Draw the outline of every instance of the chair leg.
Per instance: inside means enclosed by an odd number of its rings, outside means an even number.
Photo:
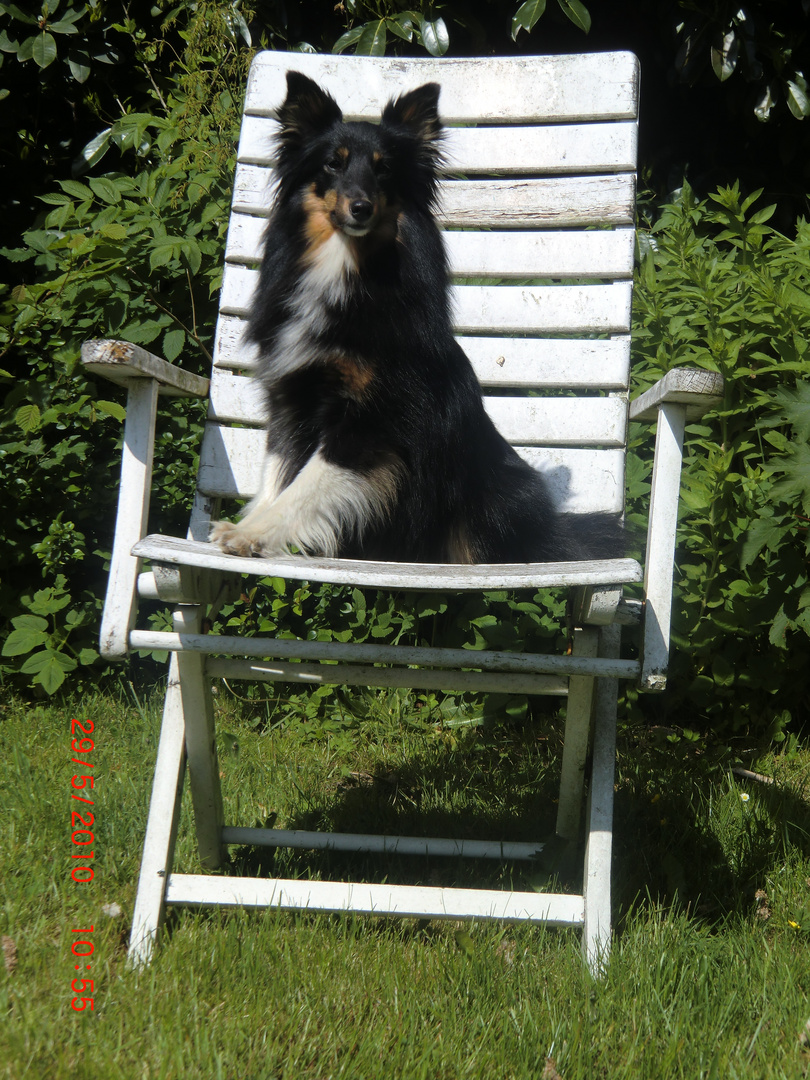
[[[134,967],[143,967],[150,962],[165,913],[165,890],[172,863],[179,818],[186,758],[183,712],[181,703],[177,658],[175,654],[171,661],[147,825],[127,961]]]
[[[590,738],[594,687],[595,678],[588,676],[572,676],[569,681],[569,691],[567,703],[561,778],[556,831],[557,835],[567,840],[576,840],[579,834],[585,770]],[[573,651],[575,655],[583,657],[595,657],[598,651],[599,633],[594,629],[575,630]]]
[[[225,856],[221,840],[223,813],[215,741],[213,710],[210,692],[206,684],[203,656],[179,652],[172,655],[167,689],[128,955],[129,964],[141,968],[150,962],[165,913],[165,892],[172,865],[179,819],[185,769],[187,760],[200,858],[206,868],[216,868]],[[188,606],[175,611],[174,620],[176,632],[200,633],[201,608]]]
[[[177,657],[181,707],[185,725],[185,739],[189,770],[189,777],[200,861],[205,869],[216,869],[225,858],[225,849],[222,843],[222,830],[224,819],[217,753],[212,697],[205,675],[205,657],[198,653],[179,651]],[[183,634],[200,634],[203,609],[197,606],[182,606],[174,614],[174,627],[176,632]]]
[[[609,956],[611,937],[611,868],[618,680],[600,677],[597,682],[594,723],[592,776],[589,790],[588,823],[584,873],[585,918],[582,942],[584,959],[592,975],[599,977],[603,972]],[[619,657],[621,626],[611,625],[600,630],[600,656]]]

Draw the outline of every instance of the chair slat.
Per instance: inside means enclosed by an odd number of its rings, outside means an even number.
[[[501,278],[593,278],[630,279],[633,271],[633,232],[629,228],[608,231],[486,232],[448,231],[443,234],[452,272],[459,277],[482,276]],[[254,266],[261,261],[266,219],[239,213],[233,213],[230,223],[226,253],[227,262]]]
[[[545,120],[560,122],[605,119],[633,120],[637,117],[638,61],[631,53],[594,54],[509,58],[508,78],[504,78],[503,60],[480,57],[442,60],[440,110],[446,123],[472,123],[485,116],[492,123],[502,119],[514,124]],[[286,94],[285,71],[295,69],[314,79],[337,98],[346,119],[376,119],[387,100],[438,76],[433,60],[358,57],[264,52],[255,57],[246,93],[245,112],[256,115],[271,115]]]
[[[519,126],[448,128],[443,144],[447,173],[555,174],[617,172],[633,172],[636,157],[637,126],[633,121],[573,125]],[[279,124],[269,117],[246,115],[243,120],[238,151],[238,162],[271,167],[275,160],[275,138]]]
[[[592,332],[619,333],[629,331],[631,310],[631,281],[605,285],[565,285],[544,287],[454,285],[451,290],[453,325],[457,332],[487,333],[493,331],[504,333],[585,333]]]
[[[474,337],[458,336],[459,343],[471,361],[481,384],[486,387],[551,388],[596,388],[606,390],[627,389],[629,379],[630,339],[625,336],[604,340]],[[244,343],[245,320],[236,316],[221,315],[218,321],[215,352],[215,374],[220,368],[245,372],[252,370],[257,360],[255,347]]]
[[[631,282],[621,282],[607,285],[581,285],[538,287],[496,286],[452,286],[454,326],[457,331],[484,333],[495,331],[502,333],[621,333],[630,330]],[[248,315],[258,281],[258,271],[226,265],[219,308],[225,314],[243,316]]]
[[[621,398],[560,398],[490,397],[484,399],[488,412],[506,439],[515,445],[598,445],[623,446],[626,433],[626,404]],[[260,383],[253,378],[217,371],[211,383],[209,417],[218,421],[259,424],[263,422],[264,406]]]
[[[629,225],[633,223],[635,203],[635,178],[630,174],[519,180],[448,180],[441,183],[437,219],[441,225],[451,228],[555,228],[604,225]],[[236,172],[233,197],[233,211],[256,216],[268,216],[273,202],[272,174],[267,168],[251,165],[238,165]]]
[[[546,477],[553,497],[560,508],[573,512],[618,512],[623,509],[624,491],[624,452],[620,450],[575,449],[542,447],[515,447],[532,466],[541,470]],[[206,427],[201,451],[198,488],[202,496],[221,498],[249,498],[258,490],[264,454],[265,439],[263,430],[258,428],[231,428],[209,422]]]

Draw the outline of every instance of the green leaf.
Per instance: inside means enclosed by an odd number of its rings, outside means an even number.
[[[106,400],[99,400],[94,403],[97,411],[113,417],[120,422],[124,421],[126,417],[126,409],[118,403]]]
[[[13,630],[5,640],[2,650],[2,655],[11,657],[26,654],[39,647],[46,644],[48,636],[44,629],[36,629],[31,626]],[[47,624],[44,619],[39,621],[47,628]]]
[[[737,64],[739,48],[737,36],[734,29],[730,29],[719,37],[717,44],[710,49],[712,67],[716,76],[720,82],[726,81],[733,73]]]
[[[48,630],[48,621],[40,616],[25,614],[14,617],[11,621],[15,629],[21,630],[26,629],[40,631]]]
[[[358,42],[364,31],[364,26],[353,28],[342,35],[335,43],[332,48],[332,54],[338,54],[343,52],[348,48]]]
[[[71,202],[70,197],[64,194],[54,193],[51,193],[37,196],[38,199],[48,205],[53,205],[60,206],[65,204]]]
[[[24,433],[29,434],[35,431],[39,428],[41,420],[40,408],[35,404],[28,404],[19,408],[15,414],[15,423]]]
[[[363,28],[362,33],[357,43],[356,54],[361,55],[380,56],[384,55],[387,39],[387,34],[385,20],[381,19],[376,22],[368,22]]]
[[[44,31],[34,39],[32,53],[32,57],[40,69],[43,69],[50,65],[56,58],[58,53],[56,42],[52,35],[46,31]]]
[[[558,4],[566,16],[580,29],[587,33],[589,32],[591,25],[591,17],[588,10],[580,0],[558,0]]]
[[[63,591],[63,587],[65,580],[62,575],[57,580],[59,585],[36,591],[33,598],[22,597],[23,605],[36,614],[45,615],[51,614],[62,609],[71,603],[71,597]]]
[[[712,675],[716,685],[725,687],[733,685],[735,680],[735,674],[733,666],[722,655],[716,655],[712,662]]]
[[[65,672],[75,670],[78,661],[64,653],[47,648],[30,656],[23,664],[20,670],[26,674],[35,674],[41,672],[45,669],[54,666]]]
[[[34,674],[33,683],[41,685],[50,696],[63,684],[67,672],[74,671],[78,664],[73,658],[50,649],[46,649],[31,656],[24,662],[20,670],[24,674]]]
[[[518,33],[522,29],[530,32],[540,17],[544,14],[546,7],[546,0],[527,0],[518,9],[512,20],[511,35],[513,40],[517,40]]]
[[[182,238],[175,236],[158,236],[151,241],[150,266],[152,270],[165,265],[181,255],[185,246],[185,242]]]
[[[742,570],[750,565],[764,548],[775,552],[779,548],[790,531],[790,524],[785,524],[785,517],[760,519],[753,524],[746,534],[746,538],[741,549],[740,564]]]
[[[164,356],[168,361],[173,362],[181,353],[185,344],[186,334],[183,329],[178,328],[170,330],[164,335],[163,344],[163,352]]]
[[[440,18],[433,20],[423,18],[420,26],[423,45],[432,56],[442,56],[449,50],[449,34],[444,20]]]
[[[90,59],[89,55],[86,51],[72,47],[68,54],[68,64],[72,75],[78,83],[83,84],[88,79],[91,72]]]
[[[791,112],[797,119],[802,119],[810,113],[810,97],[806,80],[801,72],[795,72],[794,79],[786,81],[786,99]]]
[[[73,197],[84,201],[92,198],[93,194],[92,190],[84,184],[73,180],[64,180],[59,182],[63,190]]]
[[[84,172],[96,165],[104,156],[109,148],[110,142],[111,128],[107,128],[87,143],[78,156],[74,163],[74,172],[77,168],[80,172]]]
[[[121,194],[114,182],[101,176],[100,178],[89,178],[88,183],[93,192],[104,202],[110,204],[118,204],[121,200]]]
[[[787,631],[790,627],[790,620],[784,610],[784,606],[780,606],[769,632],[768,638],[770,643],[780,649],[786,649],[787,645],[786,640]]]
[[[776,91],[774,85],[770,84],[766,88],[762,95],[754,107],[754,112],[757,119],[761,122],[765,122],[769,119],[770,113],[776,102]]]
[[[32,58],[36,38],[33,36],[28,38],[23,39],[19,45],[17,52],[17,58],[19,62],[26,62]]]
[[[803,443],[810,439],[810,382],[802,381],[797,383],[795,390],[785,387],[778,388],[773,395],[773,403],[780,411],[790,424],[799,443]]]
[[[15,54],[17,53],[19,47],[19,43],[9,38],[7,31],[4,28],[0,33],[0,52]]]
[[[67,19],[62,19],[55,22],[49,22],[48,24],[49,30],[55,33],[73,35],[79,32],[75,25],[73,20]]]
[[[99,232],[106,237],[113,240],[122,240],[126,238],[127,234],[127,229],[119,223],[115,222],[103,225],[99,228]]]
[[[31,12],[25,12],[16,5],[12,3],[3,3],[0,7],[3,13],[10,15],[15,19],[29,25],[36,25],[38,21],[37,17],[29,13]]]
[[[414,34],[414,16],[410,13],[401,13],[394,18],[386,18],[386,27],[396,36],[406,41],[412,42]]]

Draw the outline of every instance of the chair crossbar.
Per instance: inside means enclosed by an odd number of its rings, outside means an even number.
[[[428,667],[459,667],[507,673],[532,674],[579,675],[633,679],[638,677],[641,668],[638,661],[596,657],[568,656],[405,646],[306,641],[259,637],[249,638],[209,634],[187,634],[135,630],[129,635],[132,650],[154,650],[198,652],[228,656],[323,661],[363,662],[374,664],[395,664]]]
[[[262,907],[329,913],[349,912],[369,915],[441,919],[470,919],[541,923],[559,926],[583,926],[585,916],[583,896],[576,895],[488,890],[298,880],[218,877],[203,875],[170,874],[166,888],[166,903],[189,906]]]
[[[529,675],[467,671],[451,671],[395,667],[380,667],[356,664],[313,664],[279,661],[244,661],[218,658],[211,658],[205,668],[207,676],[236,680],[297,683],[316,685],[355,685],[379,688],[397,688],[514,694],[568,695],[567,677],[552,675]]]
[[[543,849],[544,843],[464,840],[445,838],[321,832],[264,828],[248,828],[224,826],[222,832],[222,842],[227,845],[245,845],[295,849],[420,856],[453,857],[477,859],[516,860],[533,860]]]

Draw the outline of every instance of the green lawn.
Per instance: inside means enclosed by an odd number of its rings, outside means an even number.
[[[669,743],[664,734],[620,737],[615,857],[617,932],[607,977],[596,984],[583,971],[575,932],[484,925],[460,926],[267,913],[174,912],[154,964],[141,974],[126,969],[125,953],[159,720],[159,702],[138,707],[123,691],[75,704],[7,705],[0,713],[0,868],[4,965],[0,965],[0,1077],[150,1080],[301,1078],[583,1078],[793,1078],[807,1075],[810,1056],[800,1037],[810,1013],[810,805],[806,796],[810,753],[759,758],[755,768],[776,777],[773,786],[740,779],[704,752]],[[219,692],[221,764],[229,821],[247,826],[267,821],[368,830],[377,825],[438,834],[532,836],[553,824],[560,737],[557,728],[445,726],[431,712],[389,692],[366,700],[362,722],[284,722],[284,709],[242,704]],[[94,830],[94,881],[74,883],[70,813],[83,805],[71,799],[70,720],[93,720]],[[77,958],[70,949],[91,925],[94,1011],[71,1009]],[[456,865],[426,865],[420,860],[385,866],[389,878],[440,880],[463,873]],[[345,870],[336,860],[299,854],[278,858],[284,874]],[[187,817],[177,846],[180,868],[196,867]],[[253,853],[235,851],[235,859],[258,873],[262,866]],[[506,882],[527,873],[507,866],[494,874]]]

